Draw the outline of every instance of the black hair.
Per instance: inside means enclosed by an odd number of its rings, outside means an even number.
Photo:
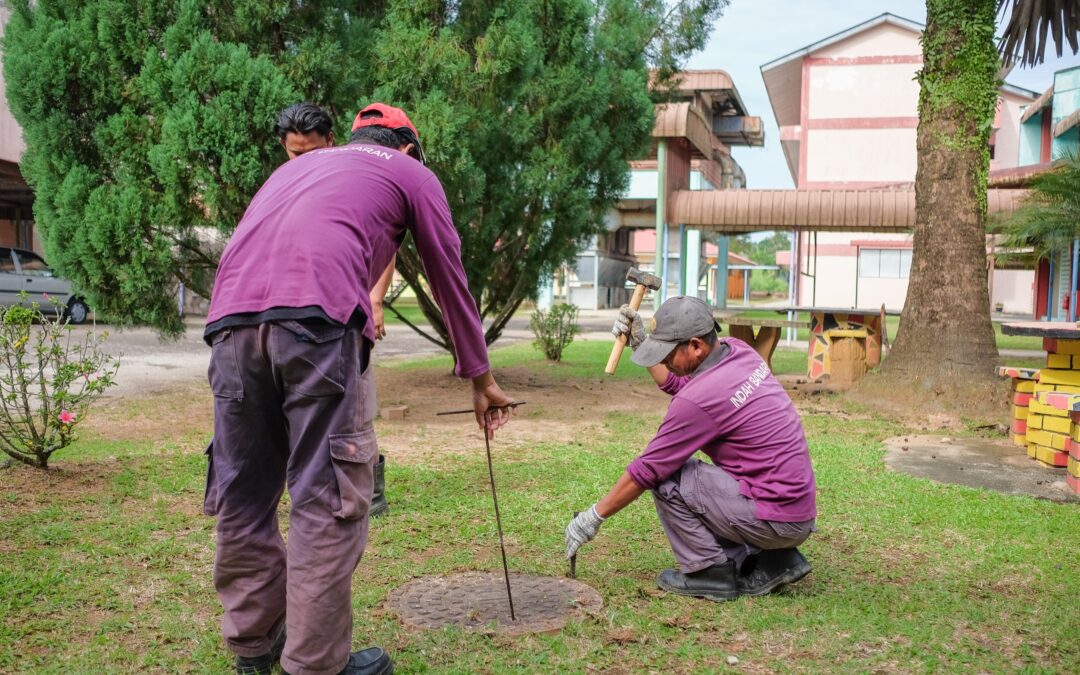
[[[407,139],[401,134],[391,128],[373,125],[359,128],[352,132],[349,143],[361,143],[372,144],[397,149],[413,141]]]
[[[308,134],[313,131],[327,139],[332,131],[332,121],[329,115],[320,107],[310,102],[300,102],[292,105],[282,110],[276,118],[275,129],[279,139],[284,140],[288,133]]]
[[[424,154],[419,140],[409,127],[404,127],[397,129],[374,124],[353,130],[348,143],[369,143],[397,149],[410,144],[414,146],[408,154],[422,163],[426,163]],[[361,115],[362,120],[382,117],[382,113],[377,110],[373,110]]]

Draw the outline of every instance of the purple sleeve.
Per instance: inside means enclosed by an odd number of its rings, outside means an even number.
[[[638,486],[647,490],[654,488],[673,474],[699,449],[710,443],[717,435],[716,427],[712,419],[696,404],[683,398],[676,398],[671,402],[666,415],[655,436],[644,451],[628,465],[627,472]]]
[[[411,201],[413,212],[413,236],[433,295],[442,312],[457,359],[455,374],[464,379],[482,375],[490,369],[483,329],[475,301],[470,292],[461,260],[460,239],[452,221],[449,207],[441,184],[433,177],[423,183]]]
[[[669,372],[667,378],[663,384],[659,385],[659,388],[666,393],[673,396],[681,390],[692,379],[688,376],[677,376],[673,373]]]

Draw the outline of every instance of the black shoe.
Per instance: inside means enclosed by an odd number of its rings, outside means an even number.
[[[378,517],[389,512],[389,506],[385,496],[385,479],[384,475],[385,463],[385,457],[380,454],[378,462],[374,468],[374,483],[373,494],[369,510],[369,517]]]
[[[759,596],[774,592],[784,585],[798,581],[810,573],[812,567],[797,548],[763,550],[757,557],[756,564],[739,576],[737,583],[741,594],[751,596]]]
[[[278,636],[272,645],[269,653],[254,657],[237,656],[236,663],[236,671],[238,675],[270,675],[279,662],[285,645],[286,637],[286,632],[284,624]]]
[[[391,675],[394,671],[393,664],[387,653],[381,647],[371,647],[363,650],[351,653],[348,662],[338,675]],[[283,675],[287,675],[283,670]]]
[[[732,600],[738,597],[739,591],[735,576],[734,562],[729,561],[689,574],[684,574],[676,569],[668,569],[661,573],[658,579],[659,587],[670,592],[678,594],[704,598],[716,601]]]
[[[394,670],[392,661],[387,653],[380,647],[371,647],[366,649],[352,653],[345,667],[338,675],[392,675]]]

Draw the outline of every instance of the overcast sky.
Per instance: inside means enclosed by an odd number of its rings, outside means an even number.
[[[925,4],[923,0],[860,0],[856,2],[837,2],[833,0],[732,0],[724,15],[718,20],[706,49],[691,59],[687,66],[692,69],[722,69],[730,74],[750,114],[763,117],[767,141],[764,148],[736,149],[733,154],[745,170],[749,188],[790,188],[794,186],[779,144],[777,127],[760,73],[760,67],[764,64],[887,12],[920,23],[925,22]],[[1046,63],[1035,69],[1014,69],[1007,79],[1009,83],[1041,93],[1051,84],[1054,71],[1080,64],[1080,56],[1071,55],[1066,47],[1065,56],[1058,60],[1052,48],[1048,51]]]

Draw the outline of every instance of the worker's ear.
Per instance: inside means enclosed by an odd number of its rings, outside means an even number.
[[[411,143],[408,143],[404,145],[398,147],[399,151],[407,155],[411,155],[411,153],[415,147],[415,144]]]
[[[327,136],[327,139],[328,143],[327,147],[333,147],[335,143],[335,139],[333,131],[330,131]]]

